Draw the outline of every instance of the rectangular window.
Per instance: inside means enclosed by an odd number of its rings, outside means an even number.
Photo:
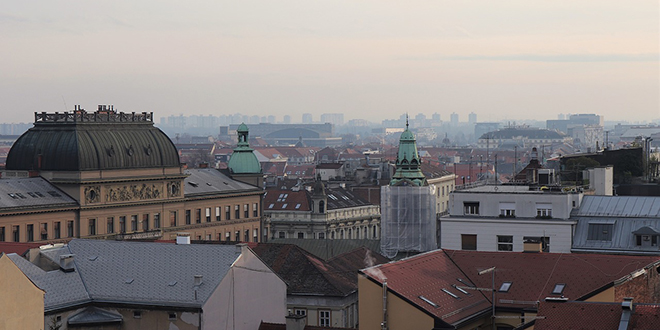
[[[74,237],[74,221],[68,221],[67,224],[67,237]]]
[[[96,219],[89,219],[89,226],[88,235],[96,235]]]
[[[149,214],[143,214],[143,221],[142,219],[143,227],[143,231],[148,231],[150,228],[150,219]]]
[[[5,237],[5,227],[3,226],[1,227],[0,228],[0,242],[4,242],[6,240]]]
[[[235,205],[234,207],[235,213],[235,219],[240,219],[240,207],[239,205]]]
[[[58,220],[58,222],[54,222],[53,231],[54,238],[57,239],[61,238],[61,224]]]
[[[461,237],[462,246],[462,250],[477,250],[477,235],[466,234],[462,234]]]
[[[191,210],[185,210],[185,223],[186,225],[190,225],[191,223]]]
[[[513,236],[497,236],[498,244],[498,251],[513,251]]]
[[[48,238],[48,224],[46,223],[42,223],[40,226],[41,241],[42,240],[47,240]]]
[[[244,204],[244,218],[249,218],[249,204]]]
[[[244,233],[244,242],[249,242],[250,240],[250,232],[249,230],[245,230]]]
[[[258,229],[254,229],[253,232],[253,242],[258,242],[258,234],[259,230]]]
[[[515,217],[515,203],[507,202],[501,202],[499,203],[500,217]]]
[[[279,232],[278,233],[278,238],[282,239],[285,238],[286,238],[286,236],[285,232],[281,231]]]
[[[161,225],[160,217],[160,213],[155,213],[154,216],[154,229],[160,229]]]
[[[319,326],[324,327],[329,327],[330,325],[331,315],[331,311],[329,310],[319,310]]]
[[[136,215],[131,215],[131,230],[134,232],[138,231],[138,216]]]
[[[307,310],[305,309],[294,309],[294,311],[295,315],[304,316],[308,315],[307,314]]]
[[[479,213],[479,202],[464,202],[464,214],[467,215],[478,215]]]
[[[221,209],[220,207],[216,207],[215,209],[215,213],[216,221],[221,221]]]
[[[612,241],[612,236],[613,224],[595,224],[590,223],[588,227],[588,235],[587,240]]]
[[[231,218],[231,213],[230,206],[225,206],[225,220],[230,220]]]
[[[124,233],[126,233],[126,216],[120,216],[119,219],[119,232],[123,234]]]
[[[176,227],[177,225],[177,211],[171,211],[169,212],[170,216],[170,227]]]
[[[16,242],[20,242],[20,227],[18,226],[13,226],[12,230],[13,234],[13,241]]]
[[[27,227],[27,241],[30,242],[34,241],[34,225],[32,224],[28,224]]]
[[[201,209],[196,209],[195,212],[196,212],[195,215],[195,219],[196,223],[201,223]]]
[[[551,218],[552,216],[552,204],[550,203],[536,203],[536,213],[537,218]]]
[[[230,240],[231,242],[231,234],[230,232],[226,232],[225,236],[225,240],[229,242]]]
[[[258,217],[259,215],[258,203],[253,203],[253,217]]]
[[[107,233],[114,233],[114,217],[108,217],[107,220]]]
[[[325,239],[325,233],[319,233],[318,235],[318,239]],[[365,229],[366,231],[366,228]]]
[[[205,214],[206,222],[211,222],[211,208],[206,208],[205,210]]]
[[[305,234],[302,232],[298,232],[297,234],[297,238],[299,239],[303,239],[305,238]]]
[[[240,231],[236,231],[235,234],[235,240],[236,242],[240,242]]]

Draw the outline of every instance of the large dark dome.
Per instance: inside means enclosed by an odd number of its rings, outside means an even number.
[[[13,145],[6,159],[6,170],[74,171],[166,167],[180,167],[178,152],[173,143],[161,130],[153,126],[152,115],[148,113],[118,113],[104,108],[103,111],[88,113],[83,110],[67,113],[36,113],[34,126],[21,136]]]

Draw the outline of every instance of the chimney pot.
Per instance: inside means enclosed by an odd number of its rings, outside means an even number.
[[[60,263],[60,267],[63,272],[72,272],[75,270],[74,265],[74,255],[72,254],[63,254],[65,255],[60,255],[60,260],[59,258]]]

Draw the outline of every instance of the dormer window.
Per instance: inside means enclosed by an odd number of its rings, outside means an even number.
[[[633,235],[635,235],[636,243],[637,246],[646,247],[658,247],[658,236],[660,236],[660,232],[654,228],[649,226],[645,226],[633,232]]]
[[[479,213],[479,202],[464,202],[464,214],[467,215],[478,215]]]

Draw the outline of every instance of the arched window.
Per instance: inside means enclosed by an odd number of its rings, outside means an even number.
[[[324,201],[320,201],[319,204],[319,213],[324,213],[325,206],[325,202]]]

